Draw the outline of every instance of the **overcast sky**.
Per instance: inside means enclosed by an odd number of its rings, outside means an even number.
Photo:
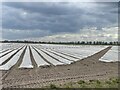
[[[33,40],[52,41],[80,41],[84,40],[88,41],[92,40],[103,41],[116,41],[118,36],[118,3],[109,2],[105,3],[98,3],[92,2],[88,3],[88,2],[83,3],[79,2],[29,2],[4,2],[2,5],[2,37],[3,39],[14,40]]]

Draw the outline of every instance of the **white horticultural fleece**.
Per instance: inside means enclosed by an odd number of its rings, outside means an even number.
[[[78,45],[62,45],[44,44],[28,44],[16,43],[18,44],[11,43],[13,44],[3,44],[4,49],[1,49],[0,54],[0,70],[8,70],[18,62],[18,60],[22,60],[21,61],[20,67],[19,65],[18,68],[35,68],[32,62],[33,59],[36,62],[37,66],[37,67],[46,66],[55,65],[53,66],[62,65],[70,64],[72,63],[87,57],[93,55],[98,52],[108,47],[109,46],[92,46],[86,45],[88,46]],[[100,58],[100,61],[109,62],[113,62],[118,61],[118,51],[117,46],[113,46],[104,56]],[[23,58],[20,59],[20,56],[23,55]],[[25,50],[24,54],[22,54],[24,50]],[[32,61],[30,57],[33,57]],[[5,61],[8,59],[8,61],[6,62]],[[5,62],[4,64],[1,63]],[[14,47],[11,46],[13,45]],[[31,54],[30,52],[31,49]],[[32,56],[31,55],[32,53]]]

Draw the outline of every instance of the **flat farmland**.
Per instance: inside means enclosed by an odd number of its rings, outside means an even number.
[[[47,86],[50,84],[62,84],[73,81],[75,82],[79,80],[91,80],[108,79],[112,77],[118,77],[118,62],[119,64],[118,56],[119,52],[118,50],[118,46],[89,45],[61,45],[55,44],[57,45],[51,44],[37,44],[9,43],[2,43],[0,47],[1,47],[0,54],[0,71],[2,72],[1,81],[2,79],[2,84],[4,88],[38,88]]]

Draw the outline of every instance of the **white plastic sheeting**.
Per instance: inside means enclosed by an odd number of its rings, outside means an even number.
[[[0,58],[0,64],[1,64],[9,58],[19,50],[17,49],[18,50],[14,50],[6,55]]]
[[[11,51],[13,50],[8,50],[2,53],[0,53],[0,57],[10,52]]]
[[[30,53],[29,46],[27,46],[24,56],[23,55],[23,60],[20,66],[18,67],[21,68],[33,68],[33,66],[31,60]]]
[[[22,53],[25,48],[26,47],[23,48],[18,52],[5,64],[1,66],[0,65],[0,70],[9,70],[12,66],[16,64],[20,57]]]
[[[0,52],[0,56],[2,56],[0,59],[0,64],[2,63],[10,57],[16,52],[17,52],[10,60],[6,63],[5,64],[0,66],[0,70],[9,70],[12,66],[16,64],[20,57],[20,56],[25,48],[25,47],[23,48],[19,51],[17,53],[18,48],[19,50],[23,45],[27,46],[25,53],[23,57],[21,65],[20,64],[19,68],[33,68],[33,66],[31,60],[30,52],[29,47],[30,46],[33,57],[38,67],[41,66],[48,65],[52,64],[56,66],[56,65],[60,65],[69,64],[75,61],[77,61],[89,56],[90,56],[108,47],[109,46],[100,46],[80,45],[61,45],[45,44],[2,44],[3,48]],[[114,61],[118,61],[118,47],[116,46],[114,46],[99,60],[109,62]],[[6,56],[3,56],[4,54]],[[39,51],[39,55],[38,53]]]
[[[8,50],[9,49],[4,49],[6,50],[2,50],[1,49],[0,54]]]
[[[73,62],[71,61],[70,61],[57,55],[49,52],[45,50],[43,51],[47,53],[50,55],[60,61],[66,64],[71,64]],[[43,49],[42,48],[42,50],[43,50]]]
[[[1,46],[1,50],[12,49],[18,48],[24,45],[25,44],[22,44],[18,43],[20,44],[16,43],[2,43]]]
[[[118,46],[113,46],[104,56],[99,59],[100,61],[107,62],[113,62],[120,61],[118,58],[118,56],[120,53],[120,51],[118,51]]]
[[[51,65],[49,64],[45,61],[43,59],[32,47],[30,47],[33,55],[33,57],[36,62],[38,67],[40,66]]]
[[[36,48],[37,51],[49,62],[56,66],[56,65],[60,65],[65,64],[58,61],[46,54],[40,50]]]
[[[84,57],[82,55],[73,53],[74,49],[73,51],[66,51],[62,49],[63,50],[57,49],[53,50],[52,48],[51,50],[57,53],[59,53],[59,55],[60,55],[67,58],[71,57],[79,58],[74,60],[76,61],[82,59]],[[68,50],[69,50],[69,49],[68,48]],[[72,59],[73,59],[74,58],[72,58]]]
[[[84,47],[70,48],[56,49],[54,49],[58,52],[66,53],[67,54],[71,54],[72,56],[79,57],[81,59],[85,58],[94,54],[102,50],[103,49],[107,48],[107,46],[82,46]]]
[[[40,44],[42,45],[37,45],[37,47],[42,48],[44,48],[49,50],[50,49],[55,51],[59,53],[63,53],[66,58],[65,54],[68,56],[70,56],[75,57],[80,59],[75,60],[75,61],[85,58],[94,54],[108,47],[109,46],[105,46],[101,45],[103,46],[99,46],[93,45],[95,46],[87,45],[60,45],[46,44]]]
[[[49,50],[53,53],[57,53],[56,54],[65,58],[71,61],[77,61],[80,60],[72,57],[70,57],[65,55],[57,52],[53,50]]]
[[[57,50],[54,50],[57,52],[72,56],[78,58],[80,58],[75,61],[85,58],[84,57],[86,56],[84,56],[79,53],[74,53],[74,49],[73,52],[71,51]],[[65,55],[63,56],[67,57]]]

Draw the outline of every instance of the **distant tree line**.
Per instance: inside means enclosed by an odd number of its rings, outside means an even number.
[[[97,41],[85,41],[71,42],[49,42],[35,41],[28,41],[24,40],[26,41],[22,41],[16,40],[18,41],[13,41],[3,40],[5,41],[0,41],[0,43],[26,43],[39,44],[66,44],[70,45],[68,44],[75,45],[120,45],[120,42],[116,41],[115,42],[111,42]]]

